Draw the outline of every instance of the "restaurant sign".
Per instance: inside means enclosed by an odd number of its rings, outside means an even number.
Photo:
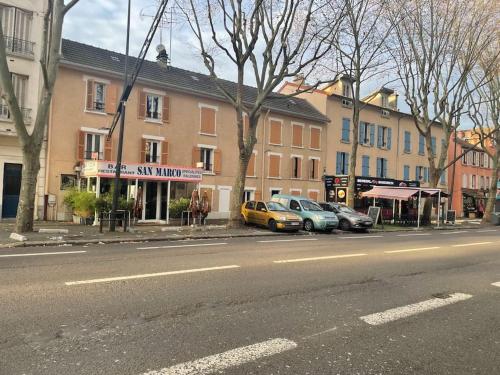
[[[183,167],[164,165],[142,164],[136,164],[122,163],[121,168],[121,178],[128,179],[167,181],[198,182],[202,181],[203,170],[195,168]],[[107,161],[85,160],[82,170],[82,177],[115,177],[116,163]]]

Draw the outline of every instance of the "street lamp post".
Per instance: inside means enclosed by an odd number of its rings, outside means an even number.
[[[110,231],[114,232],[116,228],[116,212],[118,204],[118,199],[120,192],[120,181],[122,157],[125,119],[125,108],[126,103],[122,98],[122,108],[120,120],[120,125],[118,139],[118,145],[113,188],[112,207],[110,218]],[[126,35],[126,50],[124,74],[124,90],[128,84],[128,61],[129,51],[130,29],[131,0],[128,0],[127,28]]]

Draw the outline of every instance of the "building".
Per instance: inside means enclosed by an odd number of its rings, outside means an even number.
[[[0,14],[9,66],[15,91],[25,120],[26,126],[30,127],[36,116],[41,84],[41,71],[39,62],[41,50],[43,17],[47,7],[47,1],[13,0],[0,0]],[[0,98],[0,220],[16,216],[21,183],[22,163],[22,153],[7,104],[4,100]],[[46,142],[41,151],[41,168],[38,176],[35,218],[42,218],[44,209],[45,165]]]
[[[395,183],[428,186],[430,180],[425,138],[419,134],[410,115],[398,110],[398,94],[389,88],[382,88],[362,99],[363,105],[360,114],[359,139],[356,171],[357,185],[362,190],[378,184],[387,186]],[[306,99],[330,119],[327,135],[326,175],[344,176],[349,174],[349,159],[353,134],[352,127],[352,94],[351,81],[348,76],[342,76],[334,82],[322,88],[298,95]],[[437,123],[432,130],[433,151],[439,155],[444,137],[443,128]],[[280,92],[289,93],[298,89],[300,81],[285,83]],[[444,173],[437,187],[446,188],[446,178]],[[362,201],[357,199],[355,204],[359,207]]]
[[[457,131],[456,138],[454,132],[450,138],[450,146],[448,150],[448,159],[452,160],[457,156],[467,152],[453,166],[448,169],[449,190],[452,195],[451,200],[452,204],[451,209],[456,210],[456,217],[482,217],[485,208],[493,173],[493,161],[483,149],[480,145],[475,148],[479,141],[478,135],[473,130]],[[496,151],[491,141],[486,141],[486,146],[490,148],[494,154]]]
[[[127,104],[123,159],[125,184],[122,193],[131,196],[141,193],[146,206],[142,213],[142,220],[167,220],[167,201],[181,197],[188,197],[197,186],[196,175],[194,167],[201,167],[203,173],[200,189],[208,192],[212,205],[212,218],[228,218],[231,192],[238,166],[236,120],[235,111],[225,99],[208,76],[172,67],[166,69],[146,60]],[[65,220],[71,217],[62,200],[67,189],[76,185],[99,194],[109,191],[116,153],[117,130],[108,142],[106,136],[121,90],[125,58],[122,54],[63,39],[61,64],[53,98],[49,124],[47,191],[51,204],[47,217],[52,220]],[[265,104],[257,131],[258,142],[248,169],[245,191],[246,199],[269,199],[275,193],[301,194],[316,199],[323,195],[322,171],[325,164],[327,118],[304,99],[290,98],[274,93]],[[253,87],[245,87],[245,95],[250,101],[257,93]],[[234,83],[225,81],[229,89],[234,88]],[[130,58],[132,67],[135,60]]]

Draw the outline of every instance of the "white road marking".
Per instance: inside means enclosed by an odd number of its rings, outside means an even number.
[[[488,229],[486,230],[478,230],[475,232],[479,233],[494,232],[498,231],[495,229]]]
[[[378,235],[374,235],[372,236],[349,236],[345,237],[341,236],[338,238],[343,239],[356,239],[373,238],[381,238],[384,236]]]
[[[128,276],[114,277],[97,279],[85,280],[77,281],[65,282],[65,285],[69,286],[74,285],[102,283],[117,281],[129,280],[155,277],[175,275],[192,273],[223,270],[229,269],[240,268],[240,266],[236,265],[227,265],[229,266],[224,266],[203,268],[172,271],[156,273],[134,275]]]
[[[477,243],[472,243],[462,244],[452,245],[452,247],[462,247],[473,246],[477,246],[489,244],[494,243],[492,242],[475,242]]]
[[[440,247],[425,247],[423,248],[406,249],[400,250],[385,251],[383,252],[388,254],[392,253],[400,253],[409,252],[420,251],[429,250],[440,249]]]
[[[358,253],[354,254],[346,254],[342,255],[326,256],[321,257],[299,258],[295,259],[279,260],[273,261],[273,263],[290,263],[299,262],[314,261],[321,260],[336,259],[343,258],[356,257],[365,256],[368,254],[364,253]]]
[[[138,250],[161,249],[174,248],[195,247],[218,246],[226,245],[229,243],[221,242],[219,243],[213,243],[193,244],[173,245],[160,246],[144,247],[140,247],[136,249]]]
[[[494,283],[490,284],[497,287],[500,287],[500,282],[496,282]]]
[[[460,234],[463,233],[468,233],[468,231],[464,230],[462,231],[449,231],[438,233],[441,235]]]
[[[257,242],[261,243],[265,243],[282,242],[288,242],[305,241],[316,241],[319,239],[314,238],[312,239],[295,239],[277,240],[265,240],[257,241]]]
[[[360,319],[371,325],[379,325],[397,320],[415,315],[424,312],[448,305],[453,304],[457,302],[466,300],[472,297],[472,295],[460,293],[455,293],[446,298],[435,298],[421,302],[400,307],[387,310],[383,312],[368,315],[360,317]]]
[[[182,363],[171,367],[145,373],[143,375],[203,375],[221,372],[227,368],[239,366],[259,359],[264,357],[268,357],[274,355],[297,348],[297,344],[294,341],[279,338],[243,347],[238,348],[221,353],[202,358],[191,362]]]
[[[34,253],[16,254],[0,255],[0,258],[15,257],[19,257],[38,256],[54,255],[58,255],[73,254],[85,253],[88,251],[69,251],[65,252],[54,252]]]
[[[401,237],[418,236],[428,236],[431,234],[429,233],[411,233],[409,234],[401,234],[397,235],[397,237]]]

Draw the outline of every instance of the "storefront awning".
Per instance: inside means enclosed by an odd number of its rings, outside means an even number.
[[[414,195],[418,194],[419,189],[409,188],[390,188],[378,186],[374,186],[372,190],[366,192],[362,192],[361,195],[362,197],[375,198],[391,199],[402,200],[407,200]]]

